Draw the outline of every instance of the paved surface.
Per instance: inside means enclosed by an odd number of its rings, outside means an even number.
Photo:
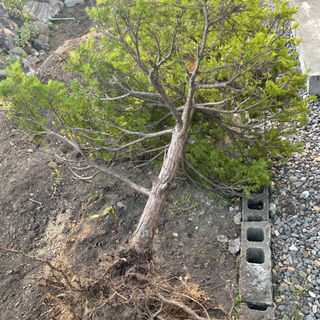
[[[320,95],[320,0],[289,0],[290,5],[299,7],[299,12],[295,15],[296,21],[300,23],[299,27],[293,31],[295,36],[303,40],[297,49],[300,55],[300,61],[302,70],[305,74],[308,69],[312,69],[309,73],[310,76],[308,86],[308,90],[310,94]]]

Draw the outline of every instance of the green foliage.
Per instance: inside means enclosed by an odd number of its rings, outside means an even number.
[[[2,0],[3,5],[7,8],[18,12],[21,14],[22,14],[22,10],[24,6],[28,1],[29,0]]]
[[[29,22],[25,21],[24,23],[19,30],[19,35],[18,35],[14,38],[14,42],[16,46],[23,47],[30,41],[34,40],[37,36],[38,34],[38,30],[37,26],[33,25]]]
[[[267,162],[262,159],[245,162],[242,158],[240,154],[238,158],[234,157],[229,157],[225,149],[221,151],[213,146],[209,141],[203,140],[197,140],[194,146],[187,146],[187,157],[191,164],[206,177],[210,177],[216,181],[228,181],[233,187],[243,188],[248,195],[252,191],[256,191],[262,187],[270,184],[271,173],[267,170]],[[203,182],[203,186],[210,188],[211,186],[204,180],[195,176],[195,178]]]
[[[152,1],[98,0],[96,7],[88,8],[88,13],[102,35],[98,42],[91,38],[71,53],[66,70],[79,73],[83,77],[84,85],[74,80],[68,90],[63,84],[53,81],[44,86],[34,77],[25,77],[15,63],[8,72],[10,77],[0,83],[0,96],[10,117],[19,121],[20,125],[31,134],[48,132],[48,128],[84,148],[91,158],[100,157],[106,160],[137,157],[142,154],[150,159],[160,152],[157,162],[165,158],[166,147],[170,142],[170,134],[142,138],[175,126],[176,122],[168,107],[169,103],[181,115],[190,94],[195,104],[189,126],[189,138],[195,141],[195,145],[186,145],[183,157],[184,169],[192,179],[206,187],[213,187],[212,180],[221,185],[227,181],[231,188],[249,193],[271,183],[267,160],[273,156],[288,156],[300,148],[281,138],[285,135],[293,133],[297,124],[305,124],[307,120],[307,100],[298,95],[298,89],[304,88],[307,76],[297,71],[298,60],[296,52],[290,52],[285,45],[287,41],[297,46],[301,40],[295,38],[287,39],[285,35],[287,21],[292,19],[298,8],[290,8],[285,0],[274,0],[275,11],[270,10],[258,0],[210,1],[198,2],[187,0],[177,2],[166,0]],[[191,89],[192,64],[199,59],[200,70]],[[48,108],[54,116],[53,127],[42,116]],[[283,130],[288,122],[293,124],[293,130]],[[206,10],[201,9],[202,4],[206,5]],[[208,19],[212,22],[208,27]]]

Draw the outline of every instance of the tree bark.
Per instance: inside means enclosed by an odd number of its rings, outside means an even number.
[[[170,145],[165,159],[159,175],[158,177],[151,176],[153,184],[150,195],[132,239],[131,242],[131,247],[137,260],[145,260],[147,257],[148,248],[152,241],[163,207],[170,192],[176,188],[176,186],[172,181],[177,170],[184,146],[187,140],[188,135],[188,131],[181,130],[181,125],[177,124],[174,129]]]

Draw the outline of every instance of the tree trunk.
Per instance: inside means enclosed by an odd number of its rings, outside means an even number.
[[[181,127],[178,123],[174,129],[171,142],[165,159],[164,160],[159,176],[156,177],[150,174],[153,184],[151,192],[138,225],[134,233],[131,243],[131,247],[138,260],[142,260],[146,259],[149,246],[153,238],[163,207],[170,192],[176,188],[176,185],[172,183],[175,174],[179,164],[183,149],[187,139],[187,131],[182,132]]]

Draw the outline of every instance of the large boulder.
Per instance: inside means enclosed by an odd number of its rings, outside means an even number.
[[[32,25],[37,27],[39,34],[40,35],[42,35],[49,36],[50,32],[48,25],[42,22],[38,21],[34,21],[32,24]]]
[[[4,6],[0,2],[0,53],[6,53],[10,51],[14,46],[13,41],[14,37],[18,34],[18,27],[16,23],[10,19],[8,12]]]
[[[33,20],[46,19],[49,17],[53,17],[60,12],[60,5],[57,3],[53,4],[53,5],[46,3],[43,2],[29,1],[23,9],[24,14],[28,13],[29,17]]]
[[[14,33],[8,29],[4,28],[1,28],[0,31],[0,54],[3,53],[7,53],[11,50],[13,49],[14,45],[13,40],[16,35],[16,33]]]

